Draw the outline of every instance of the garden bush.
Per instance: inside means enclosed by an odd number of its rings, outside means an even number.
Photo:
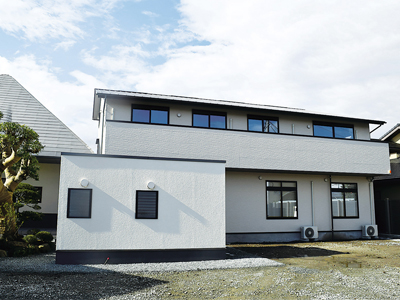
[[[31,245],[33,245],[37,243],[38,241],[37,237],[34,235],[27,235],[22,239],[26,242]]]
[[[35,235],[38,240],[44,242],[44,243],[48,243],[52,241],[53,239],[53,235],[49,232],[45,231],[41,231],[39,232]]]

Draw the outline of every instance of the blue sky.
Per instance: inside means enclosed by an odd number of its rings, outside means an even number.
[[[377,1],[373,0],[332,0],[328,1],[310,0],[301,1],[239,0],[76,0],[70,1],[0,0],[2,15],[0,19],[0,73],[10,74],[94,149],[97,127],[91,116],[94,88],[117,89],[198,97],[305,108],[309,110],[363,118],[384,120],[389,123],[376,132],[374,137],[378,137],[399,122],[400,96],[400,2],[396,0]]]

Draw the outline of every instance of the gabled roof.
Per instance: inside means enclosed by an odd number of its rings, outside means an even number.
[[[15,122],[29,126],[31,128],[39,134],[39,140],[46,147],[37,155],[40,157],[60,157],[62,152],[94,153],[89,147],[61,121],[44,106],[20,84],[11,76],[6,74],[0,74],[0,110],[3,114],[3,118],[0,122]]]
[[[396,135],[400,133],[400,123],[397,123],[396,125],[383,135],[380,139],[380,140],[385,141],[389,141]]]
[[[339,120],[348,121],[365,122],[371,124],[377,124],[381,125],[386,123],[385,121],[364,119],[314,112],[302,109],[268,105],[256,104],[252,104],[241,102],[208,99],[191,97],[146,93],[140,92],[124,91],[104,89],[94,89],[94,99],[92,120],[99,120],[100,104],[100,99],[108,96],[121,97],[128,99],[136,98],[147,99],[154,99],[162,101],[188,103],[192,103],[236,108],[255,109],[262,111],[267,111],[288,114],[306,115],[325,118],[333,118]]]

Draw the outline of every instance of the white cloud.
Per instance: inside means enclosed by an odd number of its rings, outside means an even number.
[[[150,17],[159,17],[159,15],[153,12],[149,11],[142,11],[142,15],[143,14]]]
[[[71,40],[84,37],[85,33],[80,27],[80,24],[90,17],[97,16],[107,15],[107,12],[120,0],[76,0],[68,1],[46,0],[0,0],[1,13],[0,24],[0,28],[6,32],[18,36],[22,36],[31,41],[41,40],[51,38],[58,38]]]
[[[75,71],[70,74],[77,80],[74,82],[62,82],[57,78],[55,70],[51,68],[51,64],[47,62],[38,62],[35,57],[26,55],[17,57],[12,61],[0,56],[0,74],[8,74],[12,76],[23,86],[37,99],[91,147],[95,151],[95,140],[97,136],[97,129],[96,122],[91,120],[94,87],[105,86],[104,84],[92,76]]]

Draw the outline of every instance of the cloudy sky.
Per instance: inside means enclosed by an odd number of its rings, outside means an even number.
[[[97,136],[97,125],[91,118],[94,88],[104,88],[199,97],[304,108],[309,110],[355,117],[383,120],[388,122],[372,136],[379,137],[400,121],[400,0],[279,0],[84,0],[0,0],[0,74],[10,74],[94,149],[94,142]]]

